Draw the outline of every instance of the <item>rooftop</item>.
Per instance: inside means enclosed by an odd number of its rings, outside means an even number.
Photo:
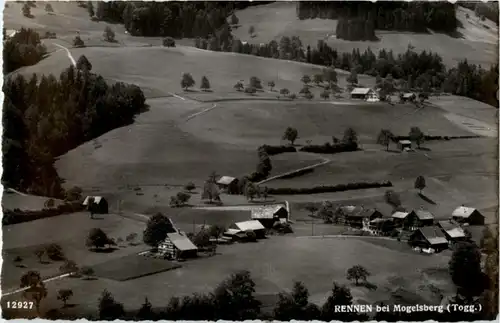
[[[369,88],[356,88],[352,90],[351,94],[361,94],[365,95],[369,93],[369,92],[373,90]]]
[[[83,205],[87,205],[89,204],[89,200],[92,198],[94,199],[94,203],[100,203],[100,201],[104,198],[100,196],[87,196],[84,201],[83,204]]]
[[[222,176],[217,182],[217,184],[226,185],[228,185],[232,183],[235,179],[234,177],[226,176]]]
[[[251,218],[254,219],[270,219],[274,218],[275,214],[282,208],[286,210],[285,206],[283,205],[263,205],[265,206],[260,206],[252,209],[251,212]]]
[[[393,218],[404,219],[408,216],[409,213],[408,212],[404,212],[398,211],[392,214],[392,216]]]
[[[427,220],[434,219],[434,215],[431,212],[423,210],[416,210],[415,213],[419,220]]]
[[[176,248],[182,251],[193,250],[197,250],[197,248],[191,241],[188,237],[179,233],[168,233],[167,236],[169,240],[173,243]]]
[[[428,226],[430,227],[425,227],[419,228],[419,230],[425,238],[431,245],[444,244],[448,243],[448,241],[445,236],[443,232],[438,227],[434,226]]]
[[[452,238],[460,238],[465,237],[465,232],[458,224],[450,222],[451,221],[439,221],[439,224],[444,231]]]
[[[461,217],[466,218],[470,216],[476,209],[474,208],[462,206],[460,206],[453,211],[452,216],[457,217]]]
[[[242,231],[253,230],[262,230],[266,228],[257,220],[250,220],[248,221],[239,222],[235,223],[235,225],[238,229]]]
[[[413,143],[409,140],[400,140],[399,143],[402,144],[406,145],[410,145]]]

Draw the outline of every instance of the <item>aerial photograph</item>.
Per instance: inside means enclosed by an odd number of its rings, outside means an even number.
[[[2,193],[1,319],[173,321],[261,320],[270,321],[496,321],[499,313],[499,1],[167,1],[3,1]]]

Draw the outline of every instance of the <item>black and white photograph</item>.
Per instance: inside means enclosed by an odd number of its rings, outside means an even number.
[[[1,319],[172,321],[382,321],[497,321],[499,316],[499,1],[4,1],[3,6],[2,150]]]

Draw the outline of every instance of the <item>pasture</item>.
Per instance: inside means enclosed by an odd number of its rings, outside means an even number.
[[[347,41],[335,38],[337,20],[313,19],[299,20],[296,15],[295,2],[277,2],[270,4],[251,7],[236,12],[240,27],[233,30],[233,34],[242,41],[253,43],[267,43],[273,40],[279,42],[282,36],[299,36],[305,46],[315,47],[318,40],[324,40],[332,47],[340,52],[350,52],[358,47],[361,52],[369,47],[376,52],[380,49],[391,49],[396,53],[403,53],[411,43],[419,52],[425,50],[435,52],[443,57],[443,62],[449,67],[455,66],[457,62],[466,57],[469,63],[479,64],[483,66],[489,66],[497,61],[498,53],[498,28],[492,21],[480,21],[471,10],[459,7],[457,11],[457,17],[459,24],[457,35],[452,36],[438,33],[419,34],[407,32],[398,32],[376,31],[376,35],[380,40],[375,42],[359,41]],[[255,37],[250,37],[248,31],[250,26],[255,26]],[[470,18],[465,18],[468,13]]]

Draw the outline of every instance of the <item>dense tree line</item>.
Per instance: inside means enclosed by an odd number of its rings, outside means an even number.
[[[78,60],[77,68],[71,66],[62,73],[58,79],[52,75],[39,77],[35,74],[28,79],[21,75],[6,79],[3,90],[5,97],[3,108],[4,113],[3,120],[3,161],[4,169],[2,181],[8,186],[22,190],[27,190],[37,194],[55,197],[62,197],[61,181],[53,166],[54,158],[76,147],[82,143],[101,135],[110,130],[133,122],[134,116],[145,107],[145,98],[141,89],[134,85],[118,83],[109,86],[101,76],[90,73],[91,65],[86,58],[82,57]]]
[[[354,41],[364,40],[371,41],[377,40],[375,33],[375,25],[373,19],[354,18],[350,19],[340,17],[337,22],[336,33],[336,39],[342,39]]]
[[[460,7],[461,6],[475,11],[475,15],[479,18],[483,17],[494,22],[499,26],[499,8],[497,2],[491,2],[485,3],[477,1],[478,2],[459,2]]]
[[[39,62],[43,58],[46,53],[46,48],[41,43],[39,34],[33,30],[22,28],[12,37],[6,37],[5,28],[3,29],[4,37],[3,59],[4,65],[3,69],[4,73],[9,73],[21,67],[33,65]]]
[[[267,44],[258,44],[243,43],[238,39],[233,39],[229,32],[220,41],[215,34],[209,41],[201,38],[196,39],[195,44],[197,48],[219,51],[228,51],[264,57],[298,61],[311,63],[316,65],[331,66],[358,74],[366,74],[377,77],[377,82],[379,86],[393,89],[397,87],[403,90],[418,89],[427,92],[433,90],[442,91],[475,99],[489,104],[498,107],[496,92],[498,85],[498,63],[487,70],[479,66],[469,63],[465,60],[458,63],[457,67],[447,70],[439,54],[429,51],[417,52],[411,44],[404,53],[396,54],[391,50],[380,49],[377,54],[369,48],[362,52],[355,48],[350,52],[341,53],[331,47],[322,40],[318,41],[316,49],[309,46],[305,49],[299,37],[282,37],[279,43],[273,40]],[[229,48],[223,48],[217,44],[230,42]]]
[[[334,1],[320,2],[301,1],[297,3],[297,16],[301,19],[312,19],[316,18],[329,19],[337,19],[342,18],[368,21],[374,29],[422,32],[426,32],[428,28],[437,31],[451,32],[456,30],[457,25],[455,11],[455,5],[447,2],[408,2],[380,1],[373,3],[368,1],[350,2]]]

